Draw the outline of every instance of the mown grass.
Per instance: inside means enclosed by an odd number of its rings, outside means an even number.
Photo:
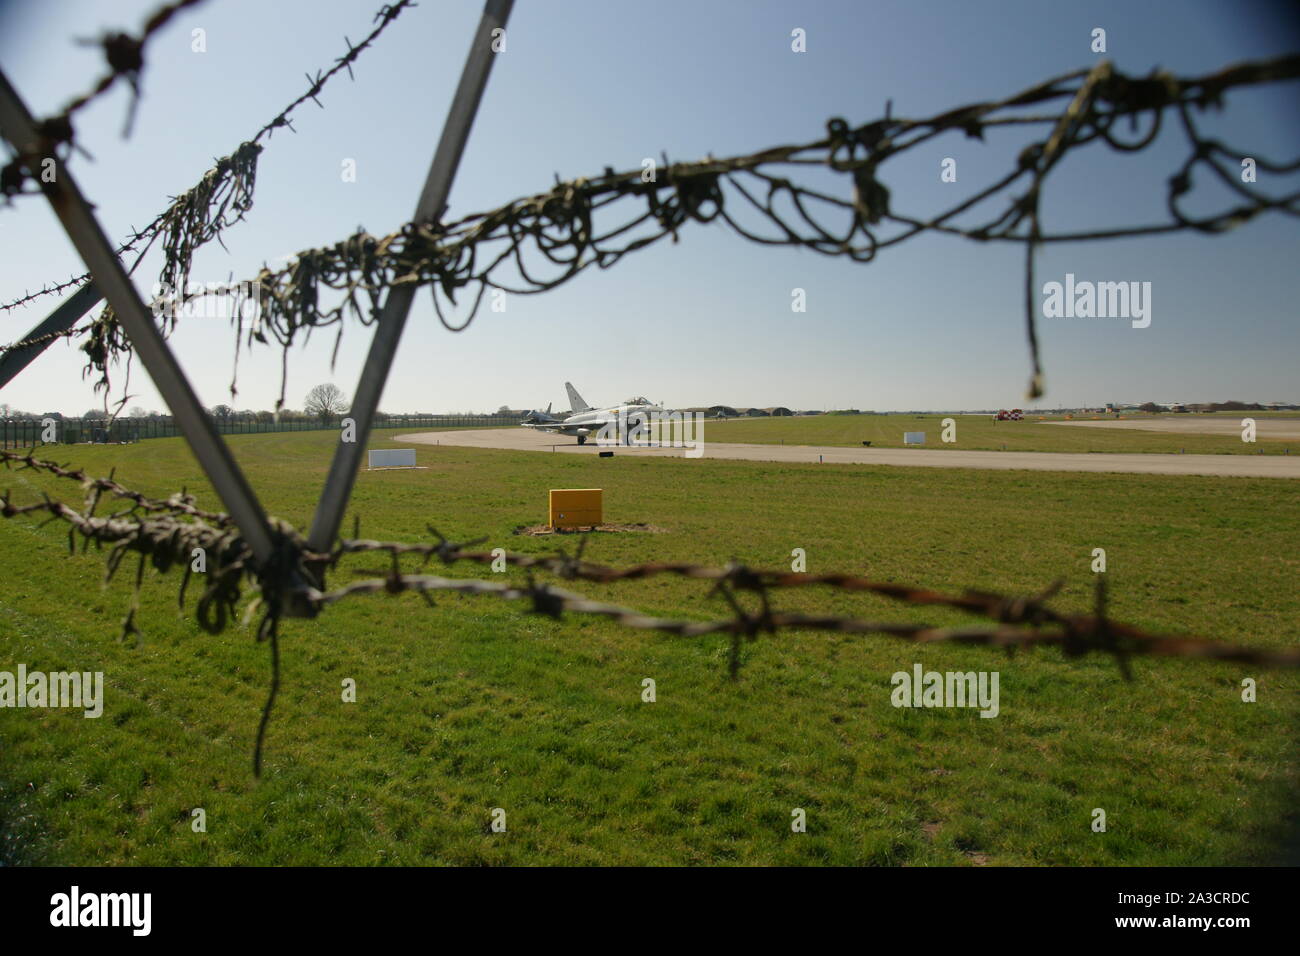
[[[411,595],[363,597],[283,627],[283,690],[272,719],[262,780],[251,777],[252,743],[270,672],[267,651],[246,628],[209,636],[176,610],[177,577],[145,572],[138,644],[117,639],[135,565],[107,589],[96,553],[68,557],[64,529],[24,518],[0,522],[0,669],[105,671],[105,715],[0,708],[0,860],[7,863],[208,864],[1227,864],[1276,862],[1295,852],[1297,675],[1170,659],[1137,659],[1131,684],[1105,659],[1064,660],[1054,650],[1008,657],[992,650],[807,633],[764,636],[746,647],[739,681],[726,679],[726,638],[671,639],[572,616],[558,623],[497,599],[441,597],[433,610]],[[840,569],[945,589],[972,587],[1026,593],[1064,576],[1063,607],[1087,607],[1092,548],[1107,548],[1113,616],[1143,626],[1274,647],[1295,642],[1300,487],[1287,481],[885,468],[560,455],[418,446],[419,471],[362,472],[354,501],[364,536],[418,540],[429,522],[456,540],[486,534],[491,545],[541,553],[577,540],[513,536],[516,527],[544,522],[548,487],[604,487],[607,520],[657,524],[663,534],[603,534],[588,542],[587,557],[610,564],[669,559],[779,566],[804,547],[810,571]],[[310,520],[333,442],[330,433],[236,436],[230,441],[270,511],[303,526]],[[184,485],[213,501],[199,468],[178,440],[128,446],[60,448],[57,456],[160,496]],[[1001,715],[981,720],[973,710],[893,709],[889,677],[919,661],[928,670],[999,670]],[[648,610],[706,619],[726,611],[698,582],[657,579],[581,591]],[[945,624],[965,619],[876,599],[809,590],[779,594],[778,606]],[[16,502],[72,489],[18,470],[3,477]],[[333,577],[336,584],[388,568],[385,558],[359,556]],[[1258,679],[1258,703],[1241,702],[1242,678]],[[807,810],[808,833],[790,832],[794,807]],[[641,702],[643,678],[657,681],[657,703]],[[356,680],[358,703],[342,702],[342,679]],[[507,832],[490,832],[491,811],[506,810]],[[1105,834],[1090,829],[1094,807],[1109,815]],[[194,807],[206,810],[207,833],[191,831]],[[490,575],[486,568],[438,568],[438,574]]]
[[[704,421],[704,441],[774,444],[857,446],[868,440],[872,447],[904,447],[904,431],[926,432],[926,447],[939,449],[1085,453],[1300,454],[1300,439],[1270,439],[1261,431],[1255,443],[1242,442],[1239,436],[1205,435],[1120,428],[1080,427],[1052,423],[1053,418],[1039,423],[1034,416],[1021,422],[996,422],[988,415],[915,415],[901,414],[824,415]],[[942,421],[950,416],[956,421],[955,443],[942,442]],[[1225,414],[1205,417],[1239,422],[1241,417],[1267,413],[1243,413],[1234,419]],[[1168,416],[1179,421],[1189,420],[1187,415]]]

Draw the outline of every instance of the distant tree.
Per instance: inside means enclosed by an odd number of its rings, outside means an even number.
[[[255,413],[256,420],[260,423],[269,423],[274,421],[274,413],[268,410],[262,410]]]
[[[1148,402],[1139,406],[1140,411],[1151,413],[1158,413],[1164,410],[1161,407],[1153,402]]]
[[[315,386],[306,397],[304,409],[307,415],[320,418],[322,422],[327,423],[348,409],[348,403],[345,395],[338,387],[331,383]]]
[[[143,419],[149,417],[149,413],[142,407],[138,406],[134,406],[129,411],[127,417],[134,419]]]
[[[107,415],[102,407],[94,408],[87,411],[81,416],[83,419],[102,420],[107,419]]]
[[[211,409],[211,413],[213,417],[223,420],[229,419],[234,413],[233,409],[229,406],[224,404],[218,404]]]

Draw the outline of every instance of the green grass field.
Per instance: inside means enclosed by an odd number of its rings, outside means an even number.
[[[720,420],[706,419],[704,430],[705,441],[774,444],[857,446],[868,440],[873,447],[903,447],[904,431],[926,431],[926,448],[969,450],[1003,450],[1022,452],[1241,454],[1300,454],[1300,439],[1276,440],[1260,435],[1255,443],[1242,442],[1239,436],[1186,434],[1115,428],[1079,427],[1040,422],[1031,418],[1020,422],[996,422],[988,415],[956,415],[862,414]],[[942,420],[952,416],[956,423],[956,443],[941,442]],[[1235,420],[1225,413],[1207,417],[1238,422],[1247,415],[1268,417],[1268,413],[1241,413]],[[1187,415],[1166,416],[1175,420],[1187,420]]]
[[[1129,865],[1270,863],[1295,858],[1300,788],[1295,747],[1300,675],[1173,659],[1134,660],[1132,684],[1106,659],[904,643],[889,639],[788,632],[746,645],[739,681],[727,680],[727,638],[672,639],[573,616],[557,623],[495,598],[440,597],[432,610],[413,595],[361,597],[282,628],[283,682],[260,781],[251,776],[252,744],[269,677],[269,654],[246,627],[211,637],[175,607],[179,576],[145,573],[137,644],[118,640],[135,562],[107,589],[96,553],[68,557],[65,528],[22,517],[0,522],[0,669],[105,671],[105,715],[0,708],[0,864],[618,864]],[[1300,484],[1272,480],[887,468],[563,455],[418,446],[419,470],[360,474],[354,502],[364,537],[420,540],[428,523],[459,540],[486,533],[491,546],[542,553],[577,540],[512,535],[515,527],[544,523],[548,487],[604,487],[607,521],[653,523],[662,534],[596,535],[585,556],[612,565],[660,558],[787,567],[792,549],[806,548],[809,571],[842,570],[953,591],[968,587],[1028,593],[1064,576],[1063,609],[1088,607],[1091,549],[1107,549],[1113,617],[1151,629],[1200,634],[1267,647],[1295,644]],[[333,433],[236,436],[230,442],[270,511],[305,526],[326,473]],[[185,486],[216,506],[201,471],[179,439],[125,446],[60,448],[51,455],[159,496]],[[1001,714],[892,708],[890,676],[919,662],[929,671],[998,670]],[[699,582],[657,580],[577,590],[642,609],[703,619],[726,614]],[[970,620],[952,613],[809,589],[778,594],[778,607],[947,624]],[[76,488],[16,470],[1,478],[19,504],[49,491],[75,500]],[[388,569],[386,558],[357,556],[334,576],[334,585]],[[1258,703],[1241,702],[1242,678],[1258,679]],[[808,833],[791,833],[791,809],[807,810]],[[191,832],[191,809],[206,810],[207,833]],[[656,679],[658,702],[641,703],[644,677]],[[507,832],[490,832],[493,808],[507,811]],[[1107,811],[1107,833],[1091,831],[1093,808]],[[343,679],[356,680],[358,702],[341,701]],[[793,423],[861,427],[872,418]],[[444,573],[491,576],[487,568],[458,567]]]

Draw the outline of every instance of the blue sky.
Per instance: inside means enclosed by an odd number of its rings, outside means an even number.
[[[451,196],[451,217],[488,209],[575,176],[638,167],[645,156],[685,160],[819,138],[832,115],[857,125],[880,117],[891,98],[895,115],[917,117],[1018,91],[1050,76],[1094,64],[1090,31],[1106,28],[1109,57],[1124,71],[1206,72],[1238,60],[1294,52],[1297,32],[1286,5],[1255,2],[691,2],[634,3],[519,0]],[[506,313],[483,312],[465,333],[450,334],[435,320],[427,291],[418,296],[381,407],[394,412],[565,406],[565,379],[595,403],[640,394],[677,406],[719,403],[807,408],[948,409],[1021,406],[1030,366],[1023,334],[1021,247],[926,235],[885,251],[870,265],[750,244],[720,226],[689,225],[678,244],[663,243],[541,296],[509,298]],[[1153,314],[1146,330],[1117,319],[1042,319],[1047,407],[1121,401],[1300,400],[1296,220],[1273,215],[1222,237],[1185,235],[1051,246],[1040,254],[1037,280],[1151,281]],[[276,133],[261,158],[252,213],[197,257],[194,278],[215,281],[252,276],[264,262],[345,237],[360,226],[379,236],[399,226],[412,212],[482,5],[426,0],[400,18],[346,76],[294,115],[297,134]],[[74,159],[73,172],[114,240],[145,223],[305,88],[304,73],[323,67],[370,30],[377,2],[214,0],[174,20],[151,44],[134,136],[120,138],[129,96],[119,89],[81,113],[78,135],[95,160]],[[0,61],[34,112],[52,113],[99,76],[99,52],[74,42],[110,27],[137,30],[154,3],[35,1],[0,7]],[[1183,142],[1171,123],[1153,148],[1136,156],[1090,146],[1063,161],[1045,190],[1044,227],[1061,231],[1162,221],[1165,181],[1183,159]],[[1028,135],[990,132],[986,144],[954,135],[883,168],[896,208],[921,215],[937,211],[1009,169]],[[225,320],[196,319],[182,324],[172,339],[204,404],[269,409],[280,391],[279,348],[241,355],[237,398],[230,400],[233,334]],[[0,300],[84,270],[43,199],[31,196],[0,212]],[[1214,135],[1274,159],[1300,152],[1299,83],[1228,95],[1229,112],[1205,121]],[[0,393],[0,403],[31,411],[81,412],[98,404],[77,349],[61,342]],[[287,404],[299,408],[310,387],[329,380],[352,393],[370,335],[349,325],[333,372],[328,368],[333,334],[322,335],[290,356]],[[0,318],[0,340],[16,340],[57,303],[49,298]],[[162,402],[137,363],[128,404],[161,410]],[[958,160],[958,183],[939,182],[939,160]],[[791,289],[806,289],[808,312],[791,313]],[[790,52],[790,31],[806,30],[808,53]],[[146,295],[158,266],[153,256],[138,272]],[[195,26],[207,31],[207,53],[189,49]],[[356,160],[357,182],[340,177],[343,160]]]

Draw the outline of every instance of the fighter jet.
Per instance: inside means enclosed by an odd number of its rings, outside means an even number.
[[[551,410],[553,403],[548,403],[547,409],[543,411],[535,409],[528,412],[521,424],[527,426],[555,423],[562,420],[560,416],[552,415]]]
[[[599,408],[592,407],[585,402],[571,383],[566,382],[565,387],[572,407],[568,417],[543,421],[534,421],[532,414],[520,425],[575,437],[579,445],[585,444],[587,438],[598,433],[606,426],[617,429],[621,421],[628,430],[648,420],[652,413],[662,413],[664,409],[643,397],[631,398],[618,405]]]

